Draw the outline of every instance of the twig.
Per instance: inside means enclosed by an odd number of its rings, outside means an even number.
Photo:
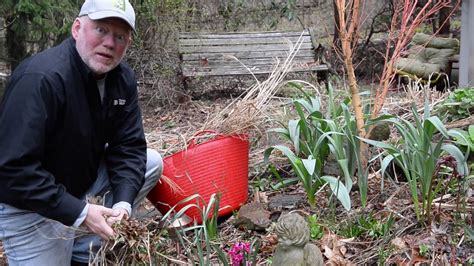
[[[446,124],[445,126],[447,129],[454,128],[459,128],[473,124],[474,124],[474,115],[471,115],[471,116],[460,120],[451,122]]]
[[[439,203],[433,203],[433,206],[435,206],[439,208],[448,209],[457,209],[458,207],[458,205],[457,204]],[[462,207],[469,211],[474,211],[474,206],[467,205],[467,206]]]
[[[450,198],[451,198],[452,195],[451,194],[448,194],[444,195],[441,197],[439,197],[435,199],[434,198],[432,202],[435,203],[442,200],[446,200]]]
[[[399,217],[400,218],[401,218],[407,221],[411,222],[411,220],[407,218],[398,212],[388,207],[387,206],[387,210],[392,213]],[[405,208],[404,210],[403,208],[403,211],[407,209],[409,208]]]

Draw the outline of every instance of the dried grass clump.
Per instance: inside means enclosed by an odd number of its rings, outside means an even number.
[[[288,41],[289,51],[287,57],[282,61],[276,57],[274,68],[266,80],[260,82],[248,67],[245,66],[255,79],[256,83],[250,87],[239,97],[232,102],[203,125],[203,129],[212,130],[224,135],[257,133],[259,136],[263,130],[262,126],[267,119],[267,112],[270,100],[284,83],[284,79],[288,72],[290,72],[294,64],[293,60],[302,45],[301,35],[295,44]],[[237,58],[230,56],[234,59],[240,62]]]
[[[151,265],[159,262],[160,256],[157,247],[167,247],[166,239],[162,236],[166,231],[159,227],[157,222],[150,220],[139,220],[131,219],[129,220],[123,220],[119,223],[114,224],[113,227],[115,234],[115,238],[111,240],[106,241],[95,255],[89,262],[90,265],[126,265],[143,264],[143,263]]]
[[[386,108],[388,113],[398,115],[406,119],[410,119],[413,114],[409,111],[414,104],[418,113],[422,113],[425,105],[425,101],[428,101],[429,106],[430,110],[434,110],[434,106],[438,104],[444,100],[449,94],[449,90],[442,92],[438,91],[431,87],[429,83],[423,83],[420,78],[419,80],[410,80],[407,84],[402,86],[403,90],[402,94],[395,98],[387,98]]]

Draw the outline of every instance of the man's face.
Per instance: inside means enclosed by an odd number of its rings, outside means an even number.
[[[99,20],[92,20],[86,16],[75,19],[72,29],[72,35],[76,42],[76,47],[80,56],[87,66],[97,75],[102,75],[108,72],[117,66],[121,61],[125,54],[127,49],[131,42],[131,29],[125,22],[117,18],[107,18]]]

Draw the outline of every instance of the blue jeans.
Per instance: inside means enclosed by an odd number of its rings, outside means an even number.
[[[77,228],[68,227],[59,222],[48,219],[34,212],[18,209],[5,203],[0,203],[0,239],[3,243],[8,262],[10,266],[20,265],[47,266],[55,266],[70,265],[71,259],[80,262],[89,262],[90,249],[97,250],[100,246],[100,240],[98,236],[91,235],[83,237],[76,237]],[[154,187],[161,175],[163,163],[160,155],[155,150],[147,149],[147,167],[145,177],[145,182],[142,188],[139,192],[132,206],[132,212],[146,196],[150,190]],[[94,184],[85,195],[90,196],[95,196],[100,195],[104,197],[104,205],[108,207],[112,207],[113,199],[111,193],[107,193],[110,189],[110,185],[106,169],[105,164],[101,164],[98,173],[98,178]]]

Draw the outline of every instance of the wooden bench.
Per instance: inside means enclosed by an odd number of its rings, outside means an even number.
[[[459,80],[454,80],[453,70],[456,70],[458,79],[459,79],[459,54],[457,54],[448,58],[448,64],[446,70],[446,74],[448,75],[449,79],[450,82],[453,83],[458,84],[459,82]]]
[[[179,51],[182,79],[186,89],[188,78],[194,77],[211,76],[224,76],[258,74],[266,74],[270,73],[274,70],[277,57],[281,61],[286,59],[290,50],[288,41],[295,44],[301,35],[301,47],[293,59],[294,65],[290,72],[319,72],[318,77],[327,80],[328,65],[321,63],[317,55],[315,42],[309,30],[305,30],[301,32],[244,32],[222,33],[190,33],[188,32],[179,34]]]

